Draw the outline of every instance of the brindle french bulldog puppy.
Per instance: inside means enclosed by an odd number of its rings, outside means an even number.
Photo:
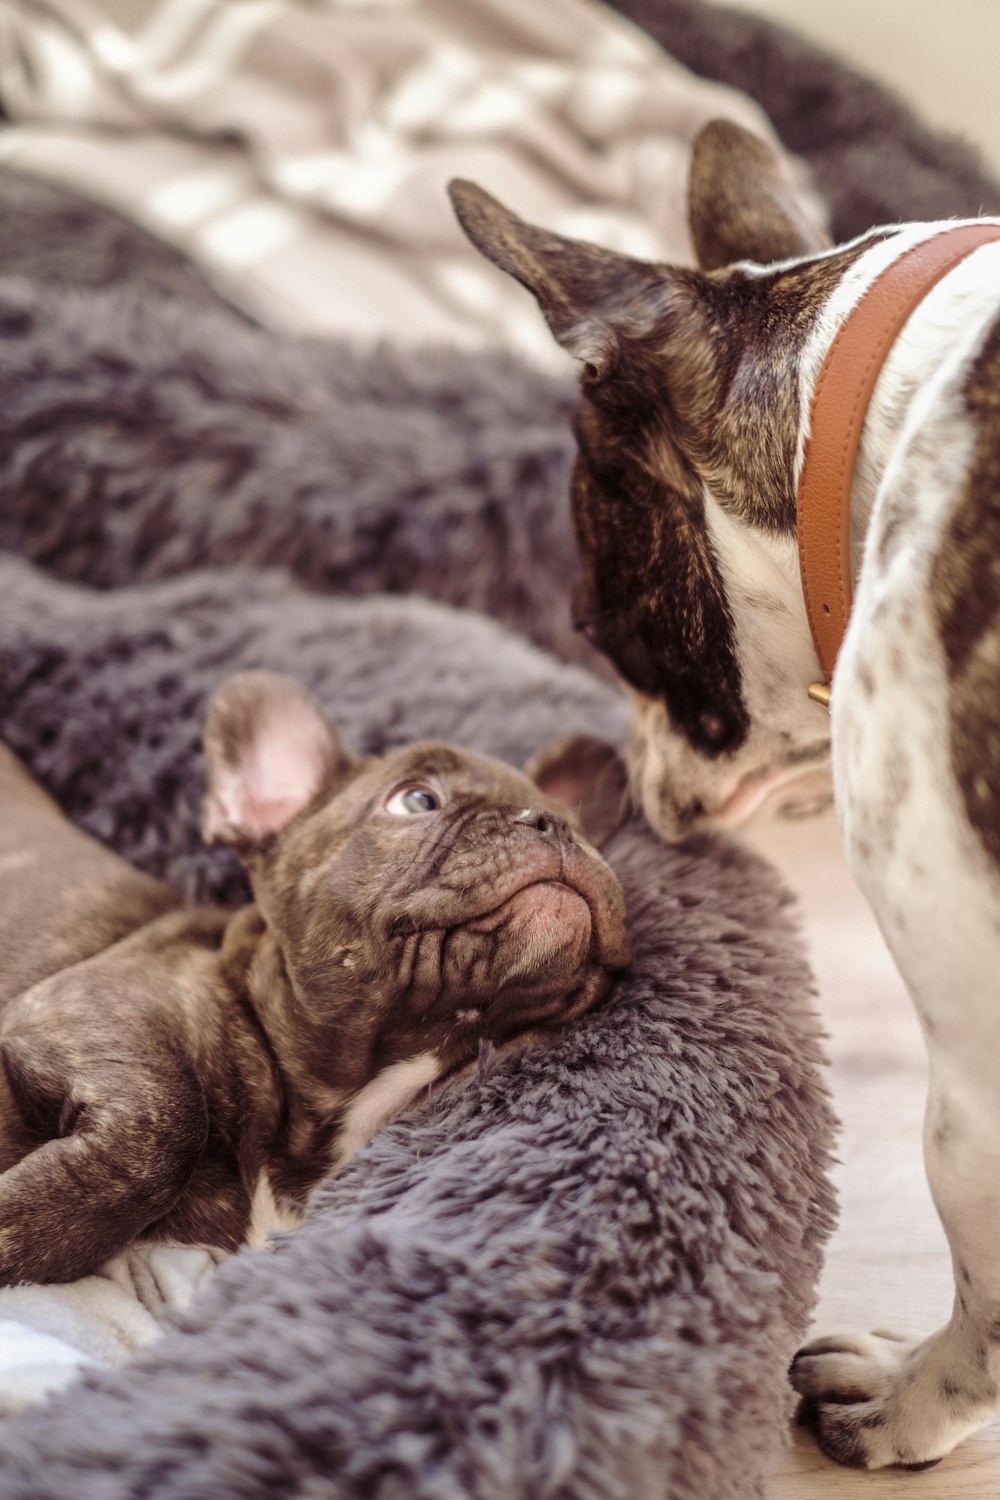
[[[553,1029],[604,996],[629,957],[621,886],[582,832],[609,833],[624,784],[615,752],[586,740],[568,741],[537,758],[533,779],[491,759],[430,742],[403,748],[381,759],[352,757],[308,694],[284,677],[245,672],[224,683],[211,705],[205,736],[208,775],[204,836],[236,847],[248,870],[255,901],[237,912],[185,908],[176,892],[136,871],[68,823],[8,749],[0,752],[0,1283],[65,1280],[84,1276],[137,1238],[236,1248],[298,1221],[311,1189],[422,1088],[475,1057],[482,1040],[500,1043]]]

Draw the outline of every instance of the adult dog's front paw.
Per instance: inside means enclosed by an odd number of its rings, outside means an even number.
[[[818,1339],[804,1346],[796,1355],[790,1370],[791,1383],[803,1399],[803,1419],[815,1426],[820,1445],[829,1456],[847,1466],[868,1470],[897,1464],[911,1469],[929,1467],[946,1454],[971,1428],[958,1411],[950,1411],[951,1391],[946,1376],[935,1371],[938,1337],[924,1341],[879,1330],[871,1334]]]

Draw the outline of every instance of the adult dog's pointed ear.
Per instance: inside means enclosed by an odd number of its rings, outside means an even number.
[[[795,180],[788,163],[764,141],[731,121],[719,119],[709,122],[695,139],[689,178],[689,220],[698,260],[702,270],[715,270],[743,259],[764,264],[805,255],[828,248],[832,242],[813,202]]]
[[[548,797],[567,806],[591,843],[600,848],[614,835],[630,811],[629,780],[627,768],[618,750],[607,742],[588,735],[579,734],[547,743],[526,763],[525,772]]]
[[[299,813],[330,794],[345,780],[356,763],[314,699],[292,679],[264,671],[246,671],[228,678],[216,692],[210,704],[204,738],[209,784],[203,810],[203,836],[207,842],[233,845],[243,857],[261,849]]]
[[[662,281],[662,269],[583,241],[572,240],[525,222],[474,183],[458,179],[450,182],[448,192],[458,219],[470,241],[483,255],[533,293],[557,341],[584,365],[583,380],[597,382],[612,372],[619,352],[619,335],[628,320],[628,301]]]

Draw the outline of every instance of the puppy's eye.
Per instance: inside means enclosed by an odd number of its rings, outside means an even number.
[[[402,817],[422,815],[438,810],[441,806],[441,800],[436,793],[423,786],[408,786],[397,791],[386,801],[385,810],[393,815]]]

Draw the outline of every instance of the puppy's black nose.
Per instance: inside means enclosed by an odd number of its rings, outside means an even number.
[[[516,814],[514,820],[534,828],[543,835],[558,843],[564,838],[568,838],[570,833],[568,826],[562,818],[547,810],[529,807],[522,809]]]

